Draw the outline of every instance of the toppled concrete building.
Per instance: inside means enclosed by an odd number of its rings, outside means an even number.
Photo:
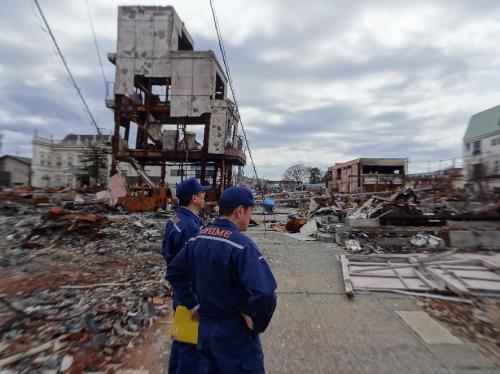
[[[116,67],[114,95],[107,98],[106,105],[114,111],[115,117],[112,157],[111,174],[117,173],[117,163],[134,161],[142,167],[161,166],[161,185],[165,185],[165,164],[177,163],[181,171],[190,166],[199,166],[200,180],[211,183],[220,191],[232,184],[234,167],[245,166],[246,160],[242,147],[243,143],[238,133],[239,118],[233,104],[227,97],[227,79],[213,51],[194,51],[194,42],[182,21],[172,6],[119,6],[117,52],[108,54],[108,58]],[[211,181],[207,181],[207,166],[214,170]]]
[[[342,163],[338,163],[328,169],[331,174],[331,178],[328,187],[331,192],[348,193],[376,192],[383,191],[394,191],[402,187],[405,179],[406,162],[406,158],[361,158]]]

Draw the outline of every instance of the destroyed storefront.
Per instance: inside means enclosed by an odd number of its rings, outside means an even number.
[[[328,169],[328,171],[331,175],[331,180],[328,187],[330,191],[342,193],[355,193],[385,191],[394,191],[402,187],[405,179],[406,169],[406,159],[402,158],[361,158],[343,163],[338,163]]]
[[[196,170],[196,175],[202,183],[213,185],[217,194],[232,184],[237,169],[245,165],[246,160],[238,127],[239,116],[234,105],[227,97],[227,79],[213,51],[194,51],[194,42],[173,7],[119,6],[117,52],[108,55],[109,60],[116,66],[116,78],[113,96],[109,95],[105,104],[114,111],[115,124],[113,137],[111,175],[120,170],[119,163],[129,163],[141,177],[145,175],[145,168],[159,168],[159,183],[141,181],[150,189],[167,186],[167,167],[173,167],[183,180],[190,170]]]

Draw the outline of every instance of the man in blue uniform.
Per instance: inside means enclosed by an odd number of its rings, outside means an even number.
[[[250,191],[241,187],[231,187],[223,192],[219,203],[220,215],[213,224],[202,229],[198,235],[190,239],[184,248],[174,259],[167,270],[167,278],[177,292],[180,302],[193,310],[198,310],[199,320],[198,348],[201,352],[200,373],[264,373],[263,353],[258,335],[264,331],[270,322],[276,306],[276,282],[270,269],[254,242],[240,232],[247,230],[253,209],[254,200]]]
[[[175,216],[167,221],[162,247],[162,254],[164,257],[168,268],[175,257],[184,246],[189,239],[197,234],[203,225],[202,221],[197,215],[204,205],[204,199],[205,191],[209,190],[212,186],[201,186],[195,178],[189,178],[178,185],[176,192],[179,203]],[[199,355],[195,345],[174,341],[173,340],[170,354],[169,367],[169,374],[175,374],[198,373],[198,368],[197,364]],[[175,310],[180,303],[177,294],[175,287],[173,287],[173,306]]]

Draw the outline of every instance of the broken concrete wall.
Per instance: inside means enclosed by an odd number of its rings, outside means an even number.
[[[234,128],[237,124],[239,119],[233,111],[230,104],[224,100],[212,100],[210,124],[210,131],[208,152],[213,153],[220,154],[224,153],[226,146],[231,146],[235,147],[237,144],[232,140],[235,135]]]
[[[118,32],[116,62],[115,94],[129,95],[133,93],[135,75],[142,75],[146,77],[171,77],[171,67],[168,52],[178,50],[179,35],[183,35],[193,44],[192,40],[179,17],[173,7],[141,6],[120,6],[118,10]]]
[[[171,151],[175,150],[176,145],[177,141],[177,130],[163,130],[163,149],[166,150]]]
[[[215,98],[216,84],[216,77],[219,76],[225,87],[227,83],[226,79],[212,51],[197,52],[189,51],[178,51],[170,54],[172,65],[171,109],[171,115],[175,117],[180,116],[199,116],[210,111],[211,100]]]

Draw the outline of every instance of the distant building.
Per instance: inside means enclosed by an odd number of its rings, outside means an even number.
[[[433,188],[445,191],[450,191],[464,188],[464,184],[463,168],[459,167],[454,167],[430,172],[410,174],[406,176],[407,181],[410,182],[411,187],[417,189]]]
[[[470,118],[468,126],[463,139],[464,169],[466,180],[470,183],[474,185],[476,190],[483,189],[500,191],[500,105],[475,114]]]
[[[14,187],[17,186],[30,186],[31,170],[31,159],[24,157],[9,155],[5,155],[0,158],[0,186]]]
[[[295,191],[299,185],[296,181],[290,180],[278,180],[276,181],[269,181],[268,184],[268,189],[271,191],[276,192],[291,191]]]
[[[338,163],[327,169],[331,175],[330,181],[328,184],[328,188],[331,192],[348,193],[387,191],[395,190],[403,186],[405,178],[406,162],[406,158],[361,158],[342,163]]]
[[[108,135],[81,135],[69,134],[64,139],[56,141],[36,136],[33,138],[32,185],[35,187],[51,187],[55,188],[64,187],[76,187],[80,185],[79,178],[87,173],[83,171],[85,156],[85,152],[89,147],[99,145],[104,145],[110,142],[111,137]],[[109,173],[110,157],[108,158],[108,169],[103,168],[100,172],[102,176],[102,180],[107,181]]]

